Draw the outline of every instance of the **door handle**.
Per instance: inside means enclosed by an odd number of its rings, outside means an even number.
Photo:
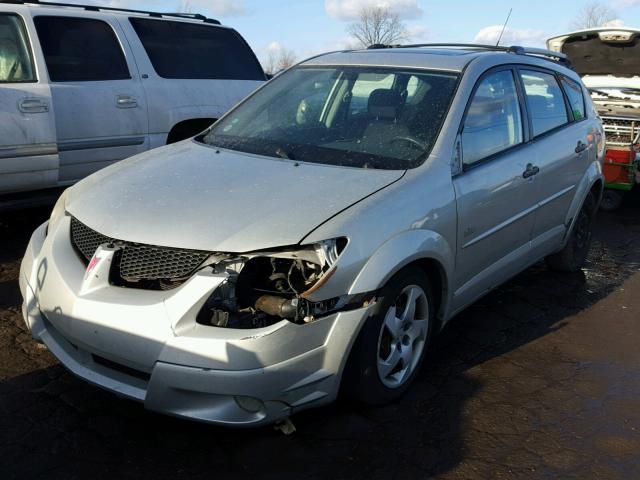
[[[525,179],[529,178],[538,174],[540,170],[539,167],[535,166],[530,163],[528,163],[526,169],[522,175]]]
[[[117,108],[134,108],[138,106],[137,101],[134,97],[127,95],[119,95],[117,96],[116,97],[116,104]]]
[[[41,99],[37,98],[25,98],[18,102],[18,108],[20,112],[25,113],[44,113],[49,111],[49,104],[45,101]]]
[[[578,143],[575,149],[575,153],[580,153],[587,149],[589,145],[581,141],[578,141]]]

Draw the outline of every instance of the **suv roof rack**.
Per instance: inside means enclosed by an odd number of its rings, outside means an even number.
[[[419,44],[387,45],[379,44],[372,45],[367,49],[400,48],[454,48],[496,51],[510,53],[518,55],[523,55],[534,56],[556,62],[568,67],[572,66],[566,54],[545,49],[517,46],[500,46],[466,43],[421,43]]]
[[[167,17],[172,17],[199,20],[209,24],[221,25],[221,22],[216,19],[209,18],[201,14],[195,13],[182,13],[160,12],[132,9],[94,5],[89,5],[70,3],[48,2],[44,2],[37,0],[3,0],[2,3],[17,4],[30,4],[47,6],[66,7],[73,7],[83,9],[89,11],[108,11],[132,13],[143,14],[158,18]]]

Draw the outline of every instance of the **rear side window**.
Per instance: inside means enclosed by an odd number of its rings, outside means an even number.
[[[31,82],[36,81],[33,64],[30,52],[28,39],[24,24],[21,18],[14,14],[0,14],[0,83],[8,83]]]
[[[253,53],[238,33],[233,30],[209,25],[139,18],[130,18],[131,23],[139,37],[148,55],[157,74],[161,77],[175,79],[216,79],[265,80],[264,73]]]
[[[511,70],[495,72],[489,75],[482,80],[477,89],[468,110],[462,133],[462,144],[464,165],[472,165],[483,159],[519,144],[523,143],[523,133],[522,118],[514,76]]]
[[[116,80],[129,79],[130,75],[122,49],[111,26],[104,21],[84,18],[51,16],[36,16],[34,20],[39,39],[41,43],[50,79],[54,82],[91,81]]]
[[[533,136],[538,136],[554,129],[568,123],[569,119],[562,91],[554,75],[536,71],[522,70],[522,77],[533,128]]]
[[[566,77],[562,77],[561,82],[567,95],[574,118],[577,121],[584,119],[586,115],[585,98],[584,100],[583,90],[579,84],[572,80]]]

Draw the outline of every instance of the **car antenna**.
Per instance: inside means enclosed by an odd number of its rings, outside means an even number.
[[[498,39],[496,43],[496,47],[498,47],[506,28],[513,10],[513,8],[510,8],[509,13],[505,22],[503,26],[500,34]]]

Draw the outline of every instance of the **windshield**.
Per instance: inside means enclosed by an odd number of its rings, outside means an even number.
[[[620,77],[628,77],[640,75],[640,37],[633,37],[629,42],[621,43],[615,43],[603,42],[596,32],[568,38],[562,48],[562,52],[567,54],[575,71],[582,75],[610,75]]]
[[[365,168],[404,169],[415,167],[424,161],[434,144],[451,100],[458,78],[456,74],[368,67],[299,67],[288,71],[273,80],[220,121],[204,136],[203,141],[214,146],[245,152],[308,162]]]

